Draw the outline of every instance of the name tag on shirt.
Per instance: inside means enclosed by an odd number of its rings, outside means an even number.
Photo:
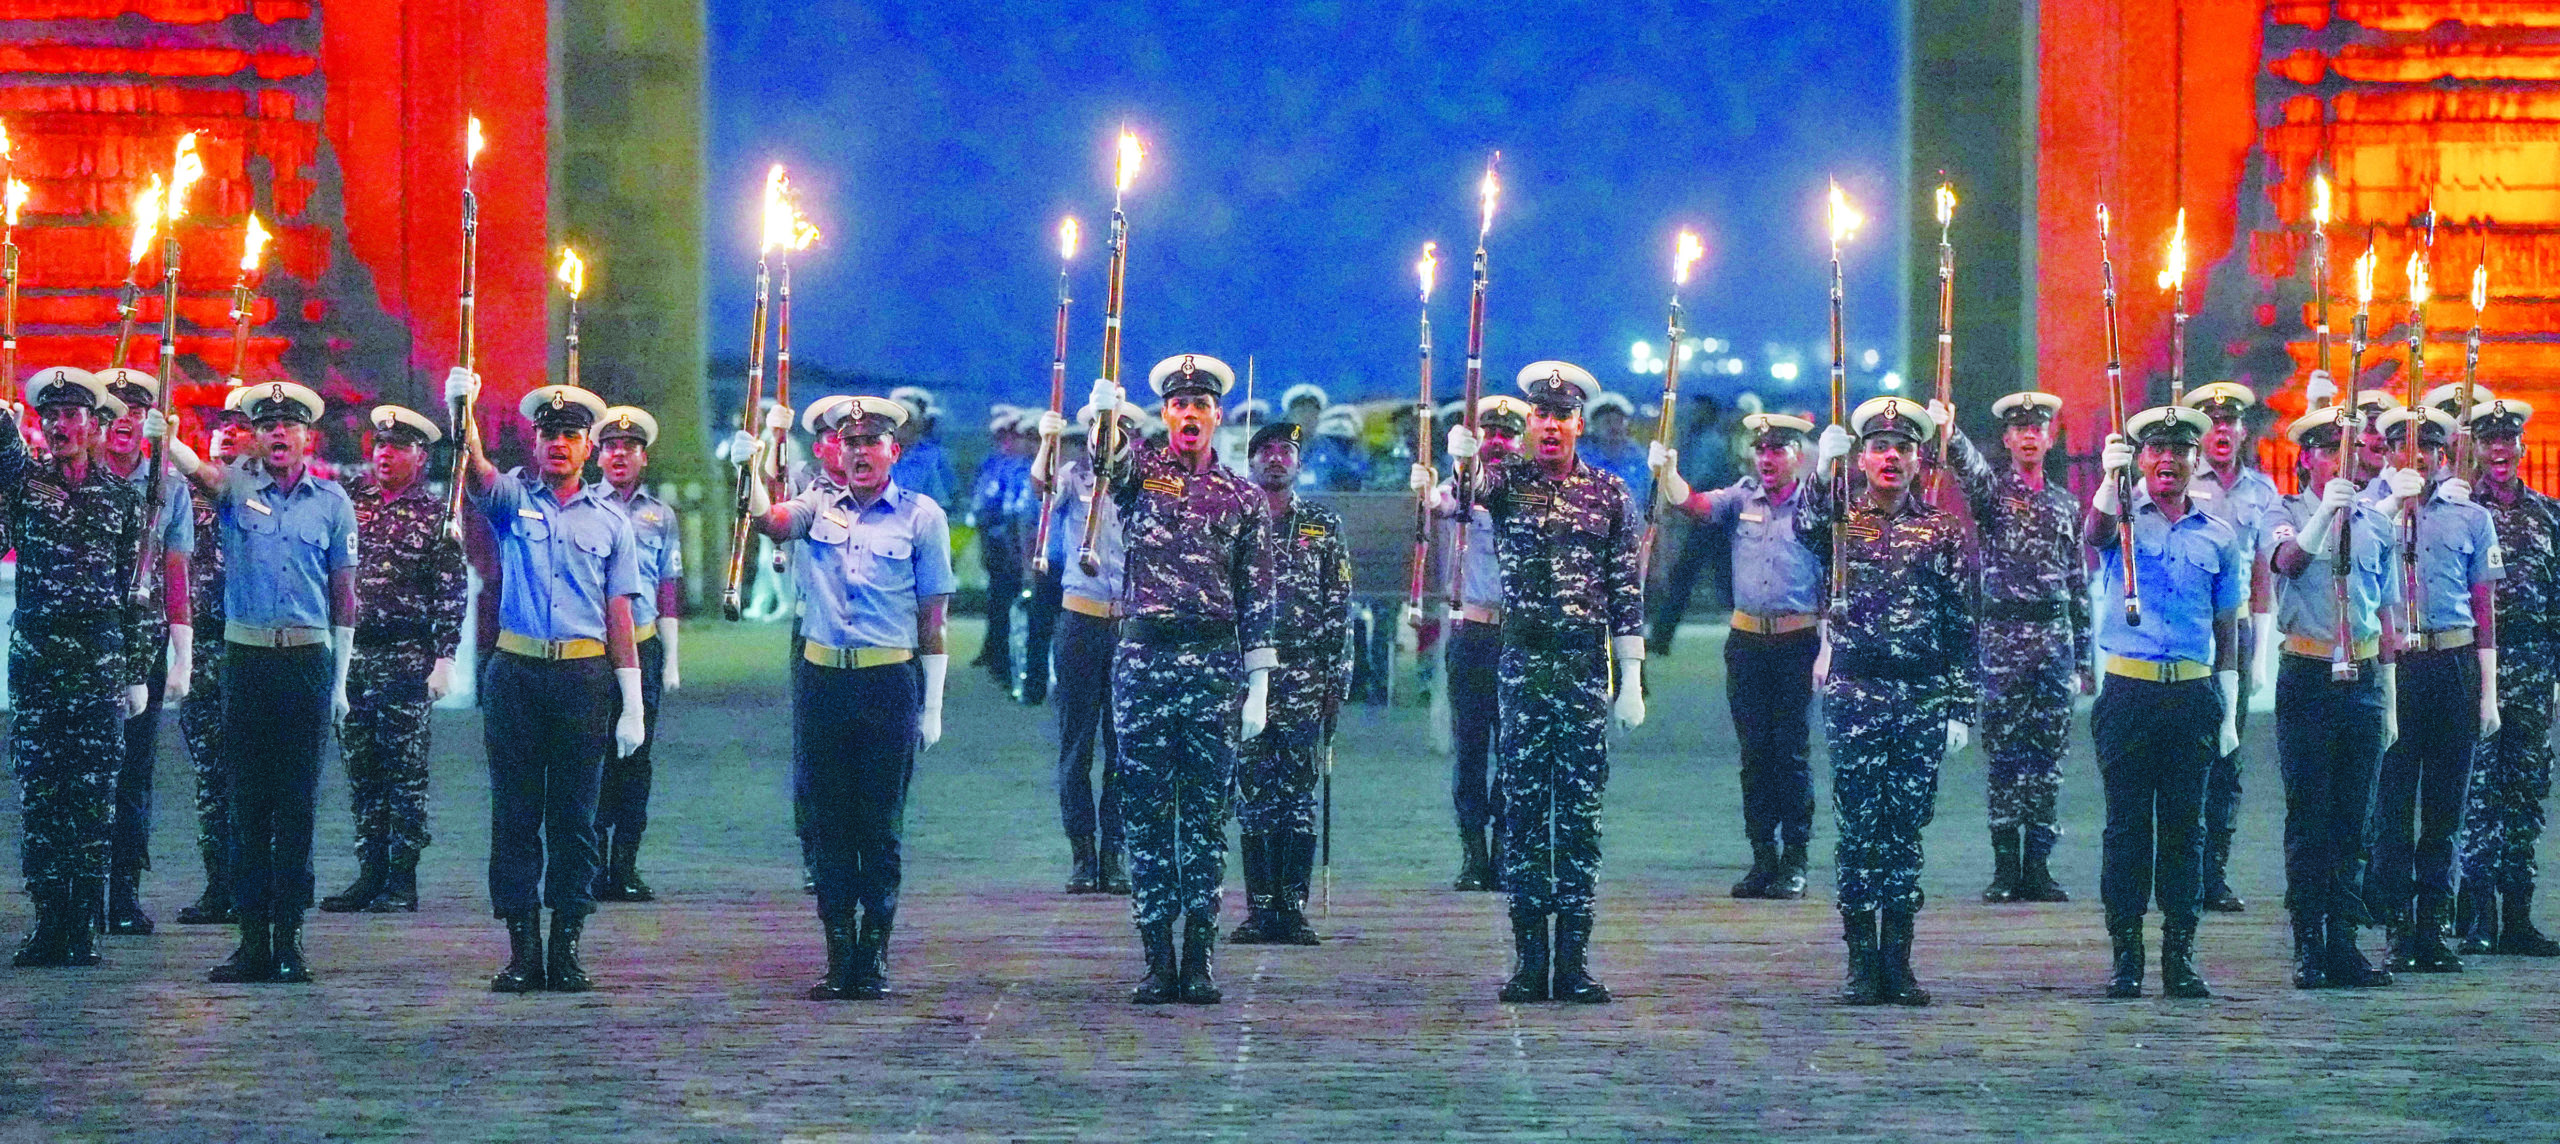
[[[841,510],[830,509],[822,513],[822,519],[829,523],[850,528],[850,520]]]
[[[529,508],[520,508],[517,512],[518,517],[539,521],[543,521],[547,519],[541,511]]]
[[[1183,479],[1176,477],[1156,476],[1145,478],[1141,485],[1147,491],[1163,495],[1174,496],[1182,495],[1185,487]]]
[[[263,515],[272,515],[274,510],[263,501],[253,498],[244,502],[247,507]]]
[[[1303,524],[1298,527],[1299,536],[1306,538],[1322,538],[1330,534],[1325,526],[1318,524]]]
[[[1764,522],[1767,518],[1766,514],[1754,511],[1744,511],[1739,514],[1739,519],[1745,522],[1756,523]]]

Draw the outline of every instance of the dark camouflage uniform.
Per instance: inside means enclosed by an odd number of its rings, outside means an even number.
[[[1273,525],[1269,543],[1277,603],[1277,638],[1281,662],[1268,679],[1266,731],[1239,746],[1241,791],[1239,823],[1244,834],[1316,835],[1316,792],[1324,740],[1347,692],[1351,563],[1340,516],[1329,507],[1300,498]]]
[[[2513,498],[2501,504],[2500,492],[2484,486],[2473,499],[2490,512],[2508,566],[2495,588],[2496,635],[2500,646],[2497,685],[2502,730],[2480,748],[2471,783],[2462,858],[2463,879],[2506,893],[2530,893],[2535,885],[2536,846],[2544,824],[2543,803],[2550,793],[2552,758],[2551,737],[2555,685],[2560,685],[2560,502],[2518,483]]]
[[[422,484],[415,484],[387,500],[379,486],[365,485],[352,495],[358,542],[356,589],[360,622],[348,678],[349,712],[339,734],[349,779],[358,853],[383,857],[396,866],[412,861],[430,841],[426,816],[430,710],[426,681],[435,661],[457,655],[464,609],[465,567],[460,544],[447,534],[445,504]]]
[[[1579,462],[1559,480],[1527,458],[1514,458],[1488,470],[1479,500],[1491,516],[1505,602],[1498,676],[1500,724],[1495,755],[1503,835],[1499,874],[1514,916],[1555,914],[1583,920],[1592,916],[1600,854],[1598,821],[1608,773],[1606,730],[1614,691],[1613,637],[1642,635],[1644,612],[1634,553],[1639,527],[1624,482],[1606,472]]]
[[[191,683],[188,695],[179,705],[178,724],[196,778],[195,799],[199,844],[209,884],[227,896],[230,806],[221,749],[223,671],[226,660],[223,547],[219,542],[219,508],[201,489],[188,481],[194,526],[198,536],[217,538],[216,542],[200,544],[189,560],[191,611],[194,630],[204,635],[194,643]]]
[[[1186,915],[1195,921],[1213,921],[1218,913],[1236,768],[1235,731],[1245,685],[1244,652],[1273,649],[1275,610],[1266,530],[1267,502],[1258,488],[1215,463],[1196,473],[1165,449],[1142,449],[1110,482],[1124,537],[1123,619],[1113,665],[1112,692],[1122,771],[1122,806],[1135,922],[1142,928]]]
[[[23,803],[22,872],[31,898],[64,904],[101,886],[108,872],[113,781],[121,759],[123,699],[127,688],[145,683],[150,671],[147,613],[129,602],[134,543],[143,505],[140,488],[92,459],[85,481],[72,486],[61,468],[33,460],[14,422],[0,417],[0,512],[18,553],[17,606],[9,650],[12,703],[11,756]]]
[[[2092,629],[2078,498],[2057,482],[2032,490],[2008,466],[1992,466],[1960,432],[1953,439],[1957,472],[1980,537],[1979,645],[1983,700],[1977,726],[1988,761],[1988,826],[1995,831],[2023,828],[2029,850],[2049,851],[2056,834],[2056,802],[2071,719],[2075,671],[2091,662]]]
[[[1971,720],[1980,701],[1974,613],[1969,598],[1974,571],[1959,521],[1913,495],[1891,514],[1880,514],[1864,503],[1852,505],[1844,522],[1848,597],[1827,607],[1830,659],[1824,706],[1837,829],[1837,904],[1843,912],[1917,910],[1921,905],[1922,829],[1932,820],[1948,720]],[[1828,569],[1832,554],[1827,489],[1817,489],[1813,509],[1797,517],[1804,543]]]

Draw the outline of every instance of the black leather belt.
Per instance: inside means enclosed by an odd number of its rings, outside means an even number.
[[[1121,638],[1137,643],[1160,644],[1197,644],[1234,641],[1236,627],[1232,621],[1188,618],[1158,617],[1130,617],[1121,621],[1119,631]]]
[[[1981,606],[1981,618],[1985,620],[2015,622],[2047,622],[2065,619],[2066,603],[2060,600],[1985,600]]]
[[[1597,626],[1557,627],[1518,621],[1506,620],[1501,627],[1502,646],[1529,651],[1595,651],[1607,646],[1607,629]]]

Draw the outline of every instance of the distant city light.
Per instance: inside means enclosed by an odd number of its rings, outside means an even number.
[[[1873,370],[1877,368],[1881,360],[1879,350],[1872,348],[1868,348],[1863,351],[1860,356],[1861,367],[1868,370]]]
[[[1772,363],[1769,368],[1769,375],[1775,380],[1786,382],[1792,382],[1797,379],[1799,371],[1798,365],[1790,360]]]
[[[1880,388],[1887,391],[1897,391],[1901,389],[1904,383],[1903,377],[1897,372],[1885,372],[1879,382]],[[1867,356],[1871,359],[1875,357],[1875,351],[1870,350]]]
[[[1740,357],[1727,357],[1723,363],[1723,370],[1728,375],[1740,375],[1746,371],[1746,364]]]

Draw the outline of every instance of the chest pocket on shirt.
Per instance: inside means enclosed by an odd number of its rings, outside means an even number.
[[[575,553],[572,558],[580,564],[582,570],[593,574],[593,583],[601,586],[611,557],[613,536],[609,524],[599,520],[571,520],[564,525],[564,533]]]
[[[515,517],[512,528],[513,534],[519,539],[531,542],[548,541],[551,536],[551,527],[547,516],[538,514],[529,516],[520,513]]]
[[[330,529],[327,521],[314,519],[296,521],[290,527],[291,533],[295,539],[326,552],[331,543]]]
[[[812,523],[806,539],[813,544],[833,546],[845,544],[850,535],[850,525],[831,514],[824,514]]]

